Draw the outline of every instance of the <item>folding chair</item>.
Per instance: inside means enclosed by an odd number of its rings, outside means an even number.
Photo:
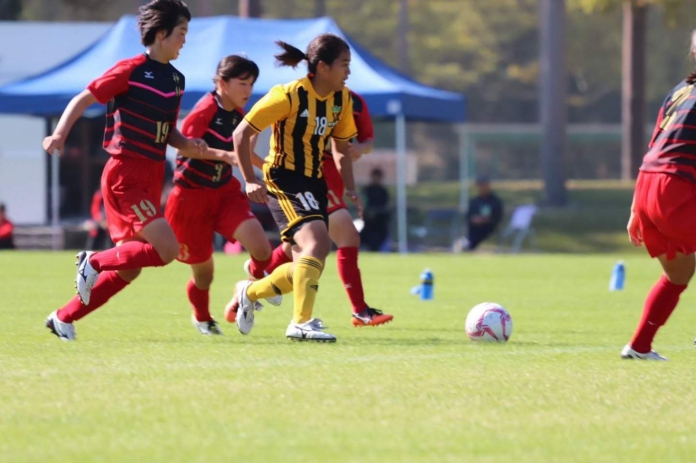
[[[536,249],[535,231],[531,226],[534,217],[538,210],[537,206],[531,204],[527,204],[516,207],[513,212],[509,223],[505,229],[501,232],[498,242],[498,247],[497,251],[501,253],[503,244],[509,239],[511,239],[511,245],[510,252],[515,253],[519,252],[525,239],[529,237],[529,242],[532,249]]]

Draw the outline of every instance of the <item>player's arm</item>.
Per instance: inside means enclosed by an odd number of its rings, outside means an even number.
[[[352,148],[353,153],[352,154],[353,160],[357,160],[363,155],[370,153],[374,146],[374,128],[368,106],[362,97],[358,96],[362,107],[359,113],[355,113],[354,120],[357,130],[357,143],[353,143]]]
[[[97,98],[92,93],[89,89],[86,89],[72,99],[64,111],[52,135],[47,137],[43,141],[43,147],[50,155],[56,150],[62,153],[66,139],[75,123],[82,115],[88,107],[97,102]]]
[[[254,157],[258,157],[253,152],[254,145],[251,140],[266,128],[288,116],[291,109],[290,102],[281,86],[275,86],[263,98],[256,103],[235,130],[233,134],[233,140],[237,162],[246,185],[245,189],[249,198],[254,202],[266,202],[266,188],[264,183],[257,180],[254,170]]]
[[[179,151],[191,153],[197,153],[202,156],[209,148],[206,142],[200,138],[189,138],[185,136],[176,128],[171,129],[168,135],[167,143]]]
[[[353,160],[350,153],[350,141],[332,138],[332,151],[335,162],[338,168],[345,186],[345,195],[354,203],[358,210],[358,216],[362,218],[363,208],[362,200],[356,191],[353,170]]]

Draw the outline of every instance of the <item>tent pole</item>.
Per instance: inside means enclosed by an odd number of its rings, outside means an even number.
[[[404,114],[400,111],[396,116],[395,124],[397,164],[397,219],[398,241],[398,249],[399,253],[404,254],[408,253],[407,240],[407,219],[406,176],[407,163],[406,154],[406,122]]]
[[[60,250],[61,246],[60,233],[61,235],[59,211],[60,173],[60,157],[57,155],[50,154],[51,164],[51,210],[52,242],[52,247],[54,251]],[[53,133],[55,118],[48,118],[46,126],[48,137]]]

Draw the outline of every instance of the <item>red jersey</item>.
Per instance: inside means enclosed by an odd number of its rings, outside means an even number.
[[[156,161],[164,161],[170,127],[176,128],[181,99],[185,86],[184,76],[169,63],[165,64],[153,60],[145,53],[132,58],[120,61],[103,75],[89,84],[87,88],[101,104],[107,104],[106,125],[103,147],[112,157],[127,157],[144,158]]]
[[[370,140],[374,138],[374,129],[368,107],[364,99],[358,94],[350,90],[350,94],[353,100],[353,114],[355,123],[358,131],[357,140],[360,143]],[[326,146],[327,150],[324,153],[324,160],[332,159],[332,155],[330,150],[330,146]]]
[[[0,239],[8,239],[12,238],[13,234],[13,223],[6,219],[0,219]]]
[[[649,146],[649,150],[644,157],[640,170],[647,172],[658,172],[674,174],[692,182],[696,184],[696,86],[689,85],[684,81],[671,90],[659,112],[654,132]]]
[[[219,103],[214,91],[205,95],[196,105],[183,121],[181,131],[184,136],[195,138],[203,138],[211,148],[227,151],[233,151],[233,132],[244,116],[243,110],[237,109],[230,111],[225,110]],[[222,161],[195,159],[177,156],[174,183],[185,188],[206,188],[215,189],[223,186],[235,181],[238,189],[241,185],[232,175],[232,167],[229,163]]]

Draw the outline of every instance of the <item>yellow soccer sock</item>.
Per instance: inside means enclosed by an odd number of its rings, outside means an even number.
[[[290,262],[277,267],[271,274],[262,279],[253,282],[247,289],[247,295],[251,301],[255,301],[291,292],[293,288],[292,276],[293,272],[293,263]]]
[[[319,260],[313,257],[305,256],[299,258],[295,265],[293,273],[294,309],[294,322],[298,324],[304,323],[308,321],[312,318],[312,314],[318,288],[318,281],[320,277],[323,265]]]

